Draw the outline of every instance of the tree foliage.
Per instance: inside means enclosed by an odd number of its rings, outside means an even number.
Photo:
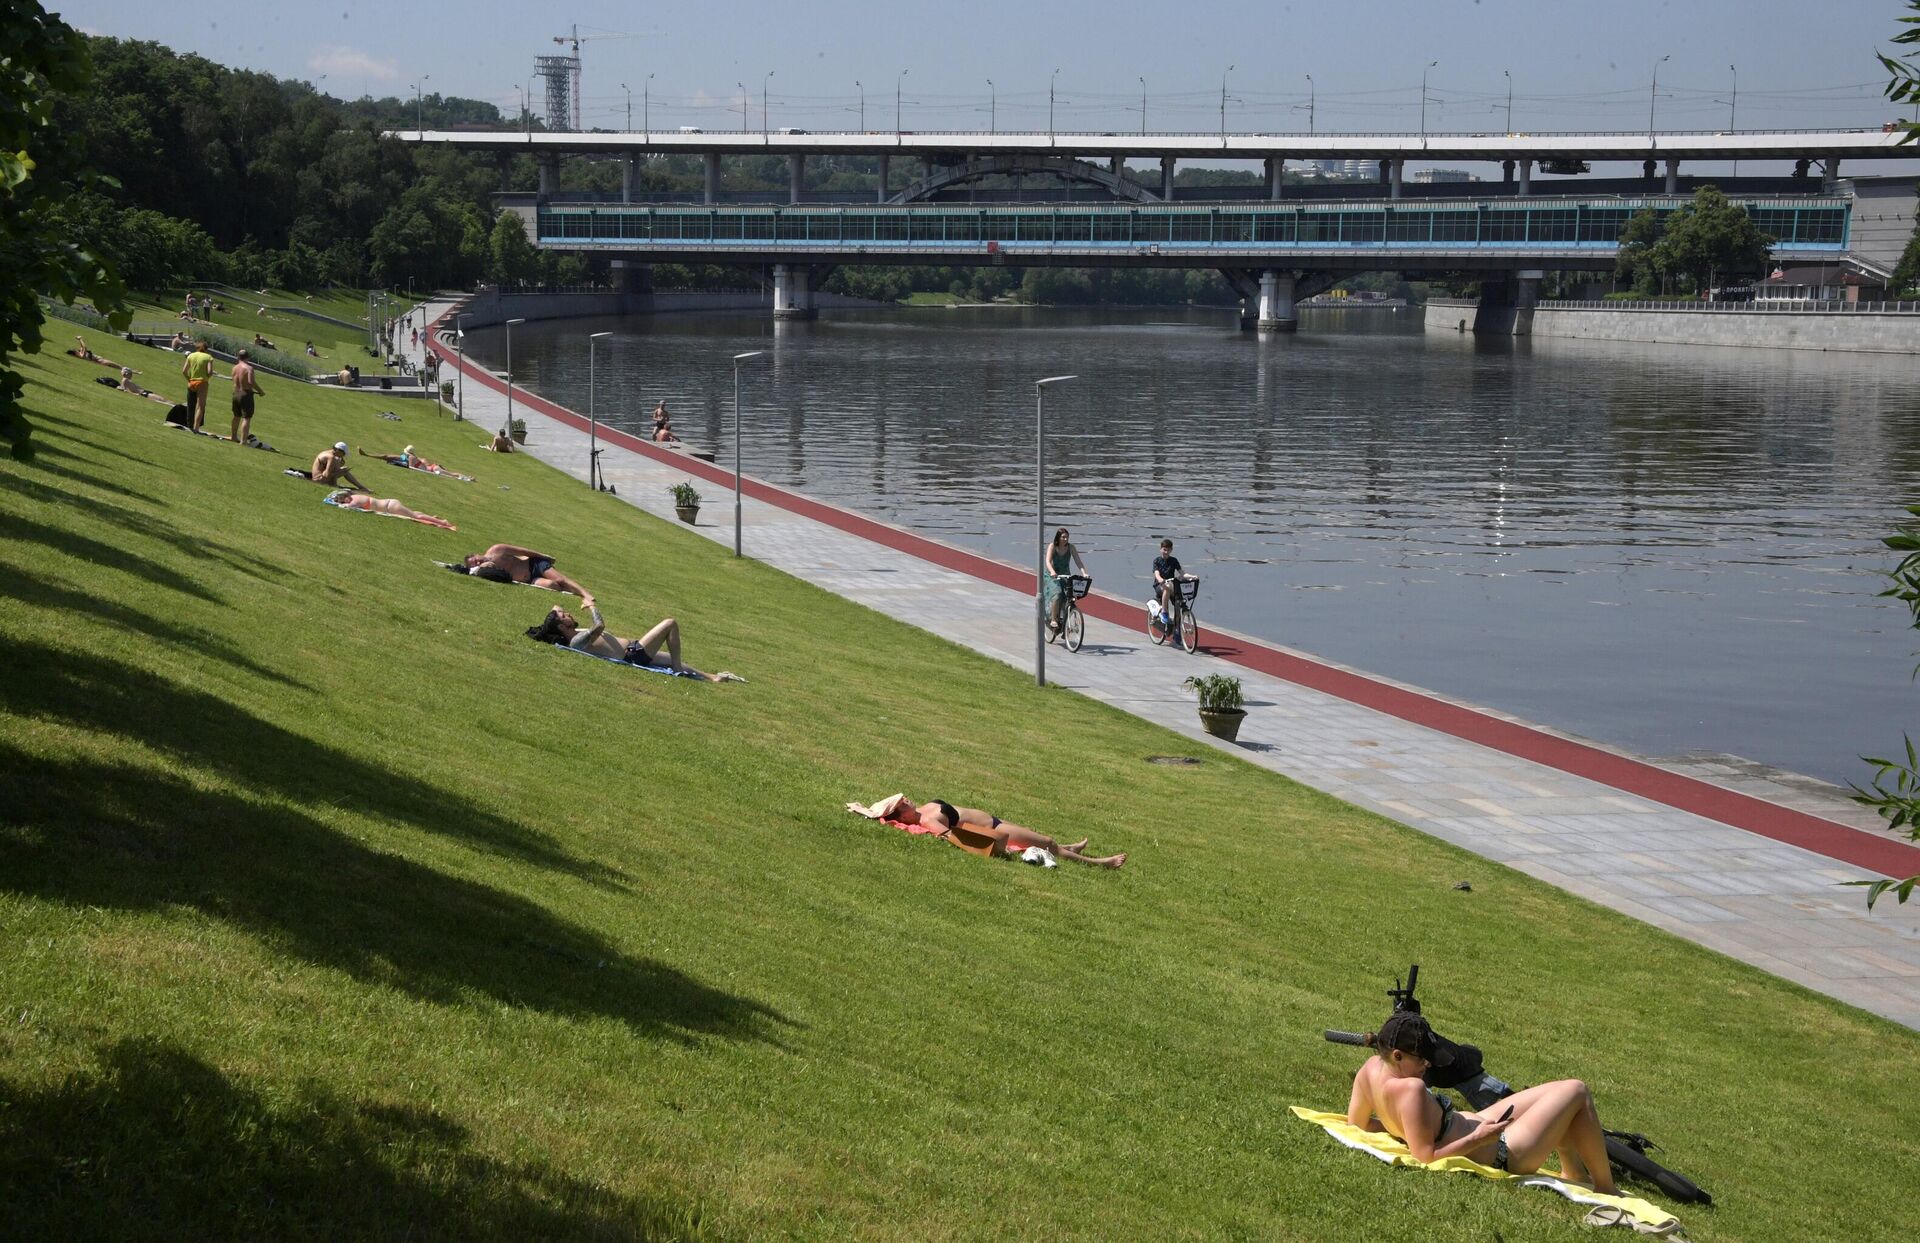
[[[90,78],[86,42],[79,34],[29,0],[0,0],[0,241],[0,312],[6,319],[0,338],[0,436],[17,460],[32,457],[30,430],[19,401],[25,382],[12,366],[13,353],[37,353],[41,346],[43,317],[37,294],[48,293],[68,303],[85,297],[120,327],[128,321],[121,284],[101,258],[71,234],[65,212],[67,197],[96,185],[98,176],[83,160],[81,149],[64,138],[54,123],[53,93],[84,91]]]
[[[1661,271],[1690,277],[1695,289],[1704,290],[1722,276],[1751,276],[1763,271],[1775,240],[1757,227],[1744,207],[1731,203],[1717,186],[1707,185],[1697,188],[1692,201],[1673,212],[1665,222],[1663,235],[1653,249],[1653,261]]]

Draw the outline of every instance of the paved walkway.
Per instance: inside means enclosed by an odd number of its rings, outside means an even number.
[[[1878,827],[1872,816],[1811,779],[1773,779],[1725,756],[1669,768],[1205,625],[1200,657],[1150,645],[1141,631],[1139,603],[1093,596],[1082,652],[1048,649],[1048,679],[1476,853],[1785,978],[1906,1025],[1920,1029],[1920,903],[1865,912],[1862,890],[1837,887],[1843,881],[1920,872],[1920,850]],[[745,477],[745,554],[879,611],[1026,670],[1034,659],[1031,574]],[[672,521],[666,485],[688,477],[710,483],[697,532],[731,546],[731,473],[601,428],[602,472],[623,500]],[[581,480],[587,479],[586,419],[517,388],[514,413],[529,423],[528,453]],[[1249,712],[1236,747],[1202,735],[1181,678],[1225,663],[1243,678]],[[496,428],[506,419],[500,379],[469,361],[464,394],[469,419]],[[436,322],[453,304],[433,303],[427,319]]]

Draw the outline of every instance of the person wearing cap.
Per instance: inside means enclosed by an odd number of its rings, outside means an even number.
[[[348,445],[344,442],[336,442],[331,448],[324,450],[313,460],[310,477],[314,482],[336,487],[344,479],[354,489],[369,491],[353,475],[346,465],[348,458]]]
[[[1562,1177],[1610,1195],[1616,1191],[1593,1096],[1584,1081],[1567,1079],[1523,1089],[1482,1112],[1460,1110],[1445,1093],[1427,1088],[1423,1078],[1428,1069],[1452,1064],[1453,1046],[1437,1038],[1423,1015],[1396,1011],[1367,1042],[1376,1051],[1355,1075],[1346,1120],[1367,1131],[1384,1131],[1404,1141],[1414,1158],[1425,1163],[1457,1156],[1520,1175],[1538,1172],[1549,1153],[1557,1152]]]
[[[400,454],[381,454],[369,453],[363,448],[357,451],[360,456],[374,458],[395,466],[438,474],[453,474],[439,464],[416,455],[414,445],[407,445]]]

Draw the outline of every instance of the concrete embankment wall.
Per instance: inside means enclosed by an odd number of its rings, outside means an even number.
[[[1709,310],[1674,310],[1559,308],[1543,303],[1532,310],[1531,336],[1542,337],[1826,351],[1920,354],[1920,315],[1868,312]],[[1473,331],[1477,306],[1471,302],[1434,300],[1425,308],[1425,328],[1430,332]]]
[[[649,293],[593,292],[565,293],[502,293],[496,290],[483,290],[474,294],[460,311],[468,328],[489,326],[516,318],[540,320],[660,313],[736,310],[772,311],[772,291],[668,291]],[[817,291],[812,298],[819,309],[874,308],[893,304]]]

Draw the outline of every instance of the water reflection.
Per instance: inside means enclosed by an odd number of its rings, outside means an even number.
[[[1914,359],[1422,334],[1412,313],[1340,312],[1291,337],[1243,338],[1230,312],[930,309],[835,314],[812,322],[773,323],[756,313],[522,325],[516,335],[518,379],[566,404],[585,408],[586,332],[615,329],[599,351],[599,407],[613,424],[640,430],[655,399],[665,398],[688,441],[730,450],[733,353],[768,349],[742,369],[747,471],[1007,560],[1024,560],[1032,529],[1033,379],[1072,371],[1085,378],[1049,394],[1049,519],[1071,525],[1103,588],[1144,595],[1150,544],[1165,534],[1206,581],[1201,618],[1650,754],[1718,749],[1844,781],[1861,775],[1855,756],[1894,744],[1912,719],[1911,635],[1900,610],[1878,600],[1879,537],[1920,483],[1920,420]],[[497,335],[472,333],[469,351],[498,364]]]

